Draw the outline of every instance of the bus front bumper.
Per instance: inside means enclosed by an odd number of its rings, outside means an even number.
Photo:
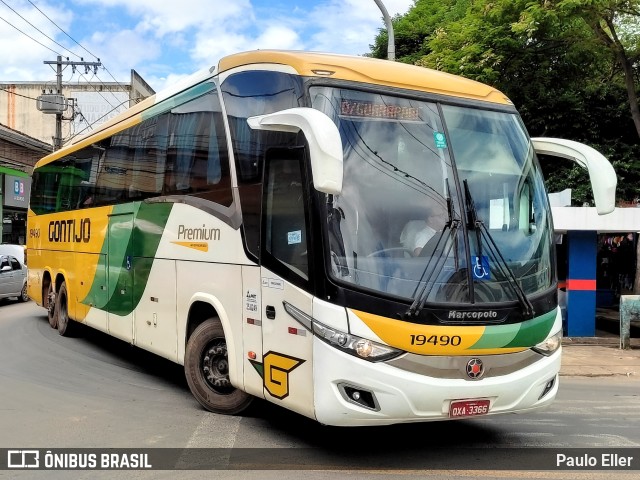
[[[440,378],[404,370],[385,363],[371,363],[344,353],[314,337],[314,394],[316,419],[322,424],[341,426],[385,425],[404,423],[448,420],[454,418],[469,418],[470,414],[483,416],[507,413],[517,413],[545,407],[552,403],[557,393],[561,358],[561,348],[549,357],[540,356],[536,361],[504,375],[498,375],[476,380],[461,378]],[[452,412],[459,415],[462,410],[452,407],[452,402],[472,407],[460,417],[451,417]],[[504,359],[510,354],[500,355]]]

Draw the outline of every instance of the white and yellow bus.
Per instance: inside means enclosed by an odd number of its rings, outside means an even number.
[[[615,179],[609,162],[589,147],[560,139],[530,139],[514,106],[503,94],[488,86],[424,68],[369,58],[286,51],[255,51],[228,56],[212,67],[124,112],[93,133],[41,159],[34,170],[28,222],[29,296],[48,311],[50,324],[65,336],[77,321],[183,365],[192,394],[209,411],[238,415],[257,396],[328,425],[380,425],[525,411],[548,405],[556,396],[561,355],[562,322],[558,307],[552,217],[535,150],[576,160],[589,168],[600,212],[612,210]]]

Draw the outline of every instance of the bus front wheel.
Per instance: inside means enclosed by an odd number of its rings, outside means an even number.
[[[252,400],[252,396],[232,386],[229,377],[229,367],[226,342],[223,329],[219,319],[211,318],[199,325],[194,331],[187,342],[184,365],[187,382],[192,393],[201,405],[211,412],[230,415],[238,414],[248,407]]]
[[[70,320],[68,313],[68,297],[66,283],[62,282],[59,288],[56,296],[55,309],[54,315],[56,319],[58,333],[63,336],[68,336],[72,329],[71,324],[72,320]]]

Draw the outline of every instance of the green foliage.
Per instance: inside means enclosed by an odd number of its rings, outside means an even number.
[[[617,196],[621,200],[631,200],[639,194],[640,168],[639,132],[632,118],[630,99],[621,62],[626,58],[634,70],[636,91],[640,64],[640,0],[416,0],[414,6],[404,15],[393,20],[397,60],[464,76],[493,86],[505,93],[516,105],[531,135],[566,138],[586,143],[602,152],[613,164],[618,176]],[[540,160],[549,189],[553,191],[571,188],[577,205],[592,201],[587,173],[569,163]],[[371,56],[386,58],[387,34],[382,30],[371,47]]]

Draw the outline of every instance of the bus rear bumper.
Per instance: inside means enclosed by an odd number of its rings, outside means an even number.
[[[519,413],[545,407],[552,403],[557,393],[561,358],[561,348],[549,357],[540,356],[537,361],[521,369],[505,375],[489,377],[476,380],[461,378],[437,378],[406,371],[384,363],[370,363],[339,351],[319,340],[314,338],[314,361],[315,409],[316,418],[321,424],[341,426],[385,425],[403,423],[450,420],[451,403],[463,400],[480,400],[479,405],[486,405],[488,400],[488,411],[481,416],[509,413]]]

